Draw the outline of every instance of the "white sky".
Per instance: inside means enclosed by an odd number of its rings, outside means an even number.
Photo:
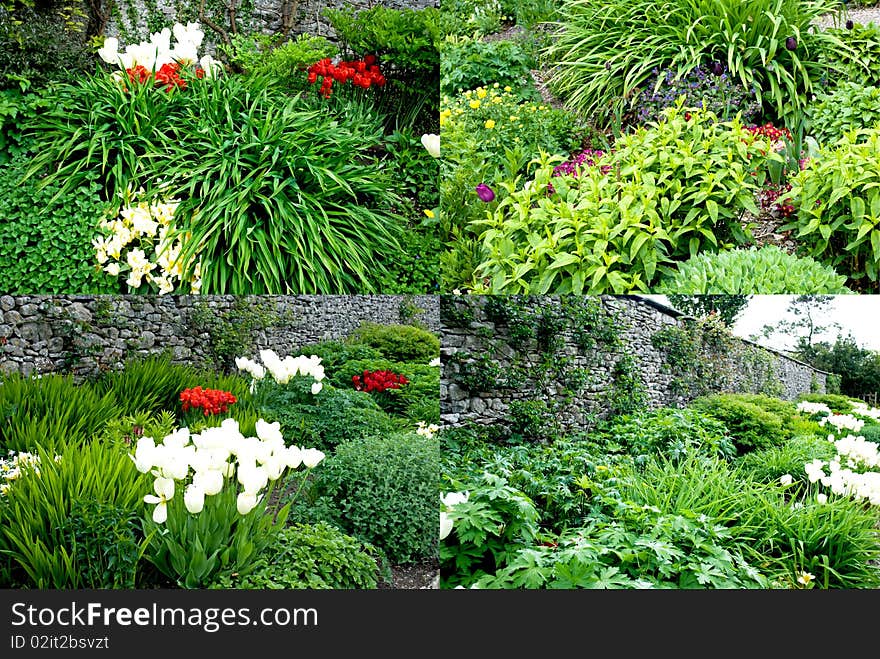
[[[818,318],[818,324],[829,324],[835,321],[841,325],[841,329],[818,337],[818,339],[833,342],[838,334],[844,336],[851,334],[861,348],[880,351],[880,295],[837,295],[834,299],[830,313]],[[773,295],[755,295],[750,298],[748,306],[742,311],[732,329],[735,335],[748,339],[766,324],[774,324],[783,319],[793,320],[793,316],[789,315],[786,311],[790,301],[797,296]],[[790,346],[785,337],[774,336],[768,341],[762,338],[758,342],[775,348],[784,350]],[[664,296],[653,295],[645,296],[668,305],[668,301]]]

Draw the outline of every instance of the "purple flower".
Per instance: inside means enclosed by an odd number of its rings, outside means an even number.
[[[851,30],[854,28],[854,24],[853,20],[847,20],[845,26],[846,24],[846,29]]]
[[[721,62],[717,61],[713,63],[712,68],[713,73],[717,76],[721,76],[724,72],[724,68]]]
[[[786,39],[785,43],[787,50],[794,51],[797,47],[797,41],[792,35]]]
[[[494,200],[495,194],[493,190],[487,185],[481,182],[475,189],[478,196],[483,202],[490,202]]]

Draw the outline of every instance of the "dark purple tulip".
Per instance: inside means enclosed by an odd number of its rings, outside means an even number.
[[[846,24],[846,29],[851,30],[854,28],[854,22],[851,20],[847,20],[845,26]]]
[[[724,68],[721,62],[713,62],[712,69],[713,73],[717,76],[721,76],[724,72]]]
[[[478,196],[483,202],[489,202],[493,201],[495,197],[495,192],[487,185],[483,183],[477,185],[475,189]]]
[[[797,47],[797,40],[791,36],[786,39],[785,43],[787,50],[794,51]]]
[[[610,61],[606,61],[605,65],[605,69],[610,71],[611,70],[611,66]]]

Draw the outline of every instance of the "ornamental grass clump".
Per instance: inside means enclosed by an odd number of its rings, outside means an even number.
[[[847,49],[838,36],[811,26],[813,20],[838,8],[834,0],[665,0],[614,0],[596,3],[592,0],[565,0],[560,8],[554,36],[544,55],[554,66],[549,83],[554,91],[582,116],[595,116],[605,126],[627,113],[636,90],[644,87],[657,70],[671,69],[679,79],[700,66],[720,62],[745,89],[752,90],[765,112],[791,119],[803,111],[827,67],[818,60],[821,52],[832,57]]]
[[[261,419],[256,422],[256,437],[246,437],[240,432],[238,422],[231,418],[191,436],[188,428],[177,429],[158,443],[151,437],[141,437],[132,456],[137,470],[153,475],[153,493],[143,497],[144,502],[153,506],[150,517],[144,521],[146,531],[155,535],[146,555],[158,570],[184,588],[204,587],[220,575],[247,574],[256,556],[285,524],[290,504],[274,512],[268,510],[268,500],[277,481],[288,471],[304,465],[303,482],[310,470],[323,460],[324,454],[316,449],[286,446],[278,423],[268,423]]]

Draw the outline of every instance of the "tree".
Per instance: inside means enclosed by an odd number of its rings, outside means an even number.
[[[828,342],[819,342],[813,345],[808,354],[799,356],[816,368],[840,375],[841,394],[858,397],[880,391],[880,356],[877,352],[860,347],[852,335],[838,336],[833,345]]]
[[[828,315],[833,306],[834,296],[828,295],[802,295],[794,297],[789,303],[785,313],[793,318],[780,320],[774,325],[764,325],[761,334],[765,339],[777,335],[788,336],[789,342],[787,350],[794,353],[805,361],[810,362],[811,351],[819,336],[830,330],[841,330],[838,322],[824,322],[822,317]]]
[[[728,327],[732,326],[736,318],[748,304],[751,295],[703,295],[697,296],[673,294],[666,296],[673,307],[687,314],[700,318],[705,318],[714,314]]]

